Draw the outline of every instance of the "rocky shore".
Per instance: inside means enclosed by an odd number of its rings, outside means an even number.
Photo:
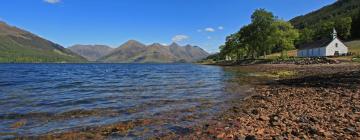
[[[341,62],[340,60],[322,57],[313,57],[311,58],[296,58],[278,59],[273,59],[275,60],[269,59],[252,59],[237,61],[225,61],[209,63],[203,63],[206,65],[211,65],[230,66],[236,66],[240,65],[244,66],[246,65],[263,64],[286,64],[305,65],[324,64],[340,64]],[[349,61],[341,60],[347,62],[352,62],[350,61]]]
[[[264,84],[257,85],[255,89],[255,94],[241,101],[232,101],[233,106],[218,117],[209,122],[194,128],[192,132],[186,135],[181,135],[169,134],[158,138],[161,139],[233,139],[238,140],[247,139],[274,139],[278,140],[287,139],[360,139],[360,68],[356,65],[341,65],[293,66],[277,65],[279,66],[256,66],[258,70],[269,71],[282,69],[295,70],[300,74],[295,78],[287,78]]]

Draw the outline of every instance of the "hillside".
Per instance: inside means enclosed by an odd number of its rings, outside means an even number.
[[[85,58],[89,61],[95,61],[102,57],[106,56],[107,55],[111,52],[112,52],[113,48],[110,47],[105,45],[75,45],[68,48],[69,49],[73,52],[78,54]]]
[[[194,46],[186,45],[188,46],[179,46],[178,44],[174,43],[168,46],[163,45],[156,43],[148,46],[141,43],[137,41],[130,40],[114,50],[109,54],[98,60],[102,62],[123,63],[163,63],[186,62],[193,62],[204,58],[208,56],[209,54],[201,48]]]
[[[290,20],[290,21],[294,26],[298,28],[302,28],[313,25],[319,23],[319,21],[325,21],[332,20],[337,18],[350,17],[355,17],[358,12],[360,9],[360,0],[339,0],[334,3],[330,5],[324,7],[318,10],[312,12],[308,14],[296,17]]]
[[[81,62],[86,61],[84,58],[59,45],[47,40],[42,38],[27,31],[20,29],[16,27],[13,27],[3,22],[0,22],[0,62],[11,62],[18,63],[27,62],[31,63],[50,62]]]

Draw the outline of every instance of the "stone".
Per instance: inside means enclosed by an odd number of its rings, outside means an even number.
[[[245,140],[256,140],[256,137],[252,135],[251,136],[247,136],[246,135]]]
[[[265,116],[260,116],[260,118],[259,119],[263,121],[269,121],[271,119],[269,117]]]
[[[225,133],[221,133],[217,135],[216,138],[221,139],[223,139],[225,137]]]

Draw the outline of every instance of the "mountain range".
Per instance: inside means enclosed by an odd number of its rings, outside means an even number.
[[[81,56],[74,53],[58,44],[51,42],[27,31],[9,25],[4,22],[0,22],[0,62],[6,62],[15,63],[22,62],[20,63],[29,62],[33,63],[50,62],[83,62],[87,60]]]
[[[131,40],[116,48],[112,48],[105,45],[76,45],[66,48],[58,44],[52,42],[27,31],[7,24],[7,23],[0,21],[0,63],[58,63],[62,62],[69,63],[75,63],[91,61],[91,62],[118,63],[163,63],[186,62],[193,62],[205,58],[210,54],[198,47],[189,45],[185,46],[179,46],[178,44],[174,43],[168,46],[156,43],[148,46],[137,41]]]
[[[109,47],[104,45],[99,45],[95,46],[89,45],[76,45],[68,48],[78,54],[86,58],[90,61],[104,62],[107,63],[166,63],[189,62],[194,62],[206,58],[209,54],[205,51],[199,47],[195,46],[188,45],[184,46],[181,46],[175,43],[168,45],[163,45],[156,43],[150,45],[146,45],[137,41],[133,40],[129,40],[117,48],[113,49],[109,49]]]

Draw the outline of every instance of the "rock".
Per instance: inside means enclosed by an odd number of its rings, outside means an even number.
[[[235,138],[234,137],[234,135],[230,134],[226,136],[226,138],[231,139]]]
[[[225,137],[225,133],[221,133],[217,135],[216,138],[221,139],[223,139]]]
[[[265,116],[260,116],[259,119],[263,121],[269,121],[271,119],[269,117]]]
[[[245,140],[256,140],[256,137],[251,135],[252,136],[247,136],[246,135]]]
[[[332,137],[332,134],[329,132],[323,132],[323,136],[327,138]]]
[[[344,131],[349,133],[353,135],[357,135],[357,133],[355,129],[355,128],[352,127],[348,127],[344,129]]]
[[[257,130],[256,133],[258,135],[263,135],[265,130],[264,128],[261,128]]]

